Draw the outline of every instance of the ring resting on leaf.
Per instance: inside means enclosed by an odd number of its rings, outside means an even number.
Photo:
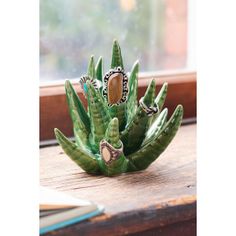
[[[113,44],[110,70],[103,77],[103,60],[101,56],[95,66],[93,55],[90,59],[86,76],[81,77],[79,82],[83,90],[88,106],[86,110],[80,99],[69,80],[66,80],[65,87],[70,116],[73,124],[73,130],[75,138],[75,142],[70,141],[61,131],[55,128],[55,135],[64,152],[79,166],[85,171],[90,174],[112,176],[128,172],[143,170],[156,160],[167,147],[174,137],[181,123],[183,115],[183,109],[182,105],[178,105],[169,119],[167,119],[168,109],[163,107],[167,93],[168,84],[164,83],[158,94],[156,96],[156,86],[154,78],[150,83],[143,97],[137,102],[138,83],[139,61],[135,62],[128,77],[125,71],[120,47],[116,39]]]
[[[151,116],[159,111],[158,105],[154,103],[154,106],[149,106],[151,107],[146,106],[145,103],[144,104],[142,97],[139,102],[139,104],[144,111],[145,112],[146,112],[148,116]]]
[[[118,105],[122,103],[126,102],[128,93],[128,78],[126,74],[123,69],[119,66],[119,67],[112,69],[104,75],[104,81],[103,96],[106,100],[107,98],[108,106],[112,106],[114,104]]]
[[[114,148],[113,146],[109,144],[106,140],[102,140],[100,143],[100,152],[103,159],[107,165],[111,164],[114,160],[118,159],[118,157],[122,154],[123,150],[123,145],[121,142],[122,146],[118,149]]]

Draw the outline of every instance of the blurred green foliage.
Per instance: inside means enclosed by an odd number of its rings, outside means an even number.
[[[118,39],[123,53],[124,63],[128,72],[136,59],[140,59],[141,71],[162,69],[160,61],[162,53],[163,37],[163,17],[164,1],[160,0],[139,0],[127,1],[130,5],[131,9],[127,10],[121,3],[125,1],[113,0],[114,1],[101,0],[71,0],[67,1],[63,0],[40,0],[40,74],[41,80],[48,80],[78,77],[85,73],[87,69],[87,62],[92,53],[97,60],[100,55],[104,57],[105,66],[105,70],[109,69],[112,42],[114,38]]]

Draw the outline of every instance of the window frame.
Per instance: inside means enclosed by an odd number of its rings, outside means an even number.
[[[148,84],[153,77],[156,81],[156,91],[159,91],[164,82],[168,82],[168,92],[165,104],[169,111],[170,116],[178,104],[182,104],[184,107],[184,119],[189,119],[196,118],[197,113],[196,110],[196,71],[180,70],[177,71],[148,72],[139,74],[138,89],[138,100],[144,94]],[[73,137],[72,123],[70,119],[69,113],[67,105],[64,87],[64,80],[55,82],[41,83],[39,88],[40,98],[40,141],[47,141],[55,139],[53,129],[58,128],[69,137]],[[76,78],[71,81],[84,105],[86,105],[86,100]]]

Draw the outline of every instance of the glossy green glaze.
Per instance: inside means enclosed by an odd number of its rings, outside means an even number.
[[[129,92],[127,100],[127,123],[131,123],[130,122],[136,112],[138,105],[137,99],[138,87],[138,77],[139,67],[139,63],[140,62],[136,61],[133,66],[131,70],[131,72],[129,78]]]
[[[145,136],[145,138],[142,143],[142,147],[143,146],[149,142],[152,138],[153,137],[159,133],[162,129],[166,122],[168,113],[168,109],[166,107],[155,120],[148,130]]]
[[[98,61],[95,68],[96,76],[97,79],[102,82],[103,80],[103,61],[102,57],[99,57]]]
[[[94,61],[94,57],[93,54],[90,58],[89,62],[88,67],[87,75],[91,78],[94,79],[96,78],[95,65]]]
[[[133,116],[130,122],[125,129],[121,134],[121,139],[124,144],[125,142],[124,151],[125,155],[128,155],[132,153],[138,149],[142,143],[145,137],[145,135],[149,125],[149,121],[151,118],[151,116],[148,116],[143,109],[139,106],[136,112]],[[155,92],[155,82],[156,81],[152,80],[147,89],[145,94],[143,98],[141,98],[146,105],[148,106],[152,106],[154,102]]]
[[[88,101],[89,113],[91,129],[90,140],[91,147],[93,151],[95,153],[99,151],[99,144],[100,142],[104,137],[106,130],[111,119],[110,115],[104,103],[99,97],[99,92],[95,90],[95,89],[88,80],[87,82],[88,94]]]
[[[119,128],[119,122],[117,118],[113,118],[110,122],[106,131],[105,136],[105,140],[109,143],[115,148],[120,148],[122,145],[122,143],[120,139]]]
[[[114,40],[113,42],[112,51],[111,68],[115,68],[120,66],[123,70],[124,69],[123,60],[120,47],[117,41],[118,40]]]
[[[115,117],[117,117],[119,121],[119,129],[120,131],[124,129],[125,128],[127,115],[126,113],[127,103],[123,103],[118,105],[115,104],[110,107],[108,107],[109,112],[112,118]],[[119,45],[117,41],[115,40],[114,40],[112,49],[111,64],[111,69],[114,69],[120,67],[123,69],[124,69],[123,60],[121,50]]]
[[[154,102],[158,107],[159,109],[159,111],[161,111],[163,107],[167,94],[168,84],[166,83],[164,83],[161,89],[155,99]],[[159,115],[160,112],[157,112],[159,113],[153,115],[153,117],[151,121],[151,123],[153,123]]]
[[[82,147],[90,145],[88,143],[88,138],[90,131],[90,121],[89,117],[80,100],[69,80],[65,81],[65,86],[67,101],[71,118],[73,125],[73,129],[76,141],[77,144]]]
[[[167,147],[174,137],[181,123],[183,115],[183,109],[182,105],[178,105],[173,114],[169,120],[162,129],[161,132],[157,132],[151,140],[136,152],[132,154],[127,157],[134,165],[138,170],[146,169],[152,162],[156,160],[159,156],[165,149]]]
[[[111,176],[119,174],[126,172],[127,168],[128,160],[124,155],[123,151],[117,156],[115,160],[108,164],[107,165],[103,158],[102,151],[101,152],[101,158],[99,158],[99,164],[102,171],[104,175]],[[106,131],[105,138],[104,140],[110,144],[115,150],[118,149],[122,149],[123,144],[120,139],[119,130],[119,122],[117,118],[113,118],[110,122]]]
[[[104,83],[103,72],[103,61],[101,56],[95,67],[93,55],[91,57],[88,66],[87,78],[83,85],[84,92],[88,105],[87,112],[70,82],[67,80],[65,84],[66,95],[70,114],[72,120],[75,139],[75,143],[69,140],[57,129],[55,129],[55,135],[64,152],[84,170],[88,173],[93,174],[102,174],[108,176],[114,176],[126,172],[137,171],[145,169],[154,161],[158,158],[161,153],[165,150],[174,137],[181,123],[183,115],[183,109],[182,105],[178,105],[170,118],[167,122],[168,108],[162,110],[167,93],[168,84],[164,83],[157,96],[155,90],[156,87],[154,78],[150,83],[144,96],[137,102],[139,62],[134,63],[128,78],[128,93],[125,100],[119,104],[108,104],[107,97],[101,93],[105,86],[110,86]],[[112,51],[111,70],[124,69],[123,61],[120,47],[116,39],[113,43]],[[93,81],[98,81],[102,85],[100,89],[96,88]]]
[[[96,156],[91,153],[87,150],[85,150],[79,147],[75,144],[66,138],[61,131],[55,128],[54,132],[58,142],[61,146],[66,154],[77,164],[84,170],[89,173],[93,174],[97,174],[100,173],[100,170],[98,162]]]

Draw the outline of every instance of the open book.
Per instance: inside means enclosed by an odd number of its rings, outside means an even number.
[[[57,191],[43,187],[40,187],[40,234],[41,234],[60,228],[64,227],[69,225],[89,218],[98,215],[104,211],[104,207],[93,203],[89,201],[85,200],[78,199]]]

